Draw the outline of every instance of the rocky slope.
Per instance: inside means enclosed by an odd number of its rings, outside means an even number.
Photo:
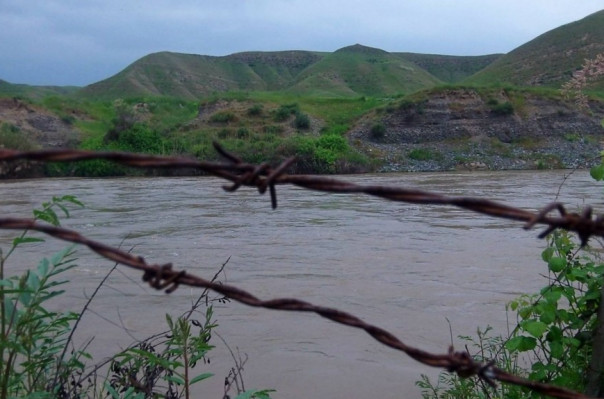
[[[521,92],[494,91],[486,95],[470,89],[434,91],[426,98],[412,102],[403,101],[382,110],[381,115],[369,115],[354,128],[350,135],[352,144],[361,150],[386,160],[383,171],[448,170],[457,168],[480,169],[517,169],[585,167],[599,161],[598,155],[604,139],[604,129],[601,124],[604,113],[604,104],[593,103],[590,113],[578,110],[570,103],[557,98],[549,98]]]
[[[58,148],[71,147],[77,144],[78,137],[79,133],[72,127],[68,119],[61,119],[44,108],[30,104],[17,98],[0,98],[0,123],[4,125],[8,125],[20,133],[24,144],[28,142],[27,146],[45,148]]]
[[[42,107],[36,106],[17,98],[0,98],[0,143],[5,143],[9,148],[23,150],[75,147],[78,143],[80,134],[71,124],[71,118],[60,118]],[[40,174],[40,165],[23,162],[13,163],[0,163],[0,177],[28,177]]]

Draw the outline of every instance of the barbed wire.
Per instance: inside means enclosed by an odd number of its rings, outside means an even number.
[[[227,191],[235,191],[242,186],[256,187],[262,195],[269,189],[272,207],[277,208],[276,185],[293,185],[312,190],[334,193],[360,193],[395,201],[419,204],[448,205],[495,217],[525,222],[524,228],[529,229],[538,224],[549,226],[538,236],[542,239],[557,228],[577,233],[583,246],[587,244],[589,238],[593,236],[604,237],[604,217],[600,216],[593,218],[591,206],[585,207],[582,213],[568,213],[561,203],[548,204],[537,213],[485,199],[473,197],[453,197],[421,190],[398,187],[374,185],[360,185],[334,178],[312,175],[290,175],[285,173],[288,167],[295,163],[296,157],[289,158],[273,170],[266,162],[258,165],[246,163],[236,156],[226,151],[215,142],[214,147],[229,162],[209,162],[181,157],[171,157],[118,152],[99,152],[79,150],[46,150],[25,152],[4,149],[0,150],[0,161],[8,161],[23,160],[49,162],[63,162],[102,159],[137,168],[192,169],[229,180],[233,184],[222,187]],[[558,210],[559,216],[547,215],[553,210]]]
[[[296,159],[291,157],[274,169],[265,163],[259,165],[247,164],[215,143],[215,148],[228,162],[206,162],[186,158],[145,155],[119,152],[98,152],[75,150],[50,150],[23,152],[12,150],[0,150],[0,161],[30,160],[45,162],[62,162],[103,159],[134,167],[147,168],[192,168],[228,180],[233,184],[222,187],[228,191],[234,191],[243,186],[256,187],[261,194],[269,190],[272,207],[276,208],[277,202],[275,185],[289,184],[313,190],[336,193],[361,193],[391,200],[411,203],[448,205],[495,217],[525,222],[524,228],[529,229],[538,224],[548,225],[539,237],[543,238],[557,228],[576,232],[584,246],[592,236],[604,237],[604,219],[601,215],[593,219],[591,208],[587,206],[582,213],[568,213],[561,203],[551,203],[537,213],[513,207],[489,200],[471,197],[452,197],[426,191],[386,186],[359,185],[332,178],[312,175],[289,175],[284,172]],[[446,354],[435,354],[407,345],[391,333],[377,326],[365,322],[353,315],[337,309],[319,306],[294,298],[279,298],[263,300],[240,288],[207,280],[183,271],[176,271],[171,264],[149,264],[143,258],[89,239],[75,231],[39,223],[32,219],[0,218],[0,228],[38,231],[62,240],[84,245],[105,258],[143,272],[143,279],[154,288],[170,293],[182,285],[209,289],[248,306],[279,310],[302,312],[312,312],[335,322],[364,330],[380,343],[405,353],[416,361],[429,366],[443,368],[464,378],[477,377],[494,387],[495,380],[525,387],[542,394],[563,399],[583,399],[589,397],[580,393],[548,384],[532,381],[509,373],[495,366],[494,362],[481,362],[474,360],[468,352],[456,351],[451,346]],[[560,214],[555,217],[547,215],[554,209]]]
[[[509,373],[495,366],[493,361],[484,363],[474,360],[468,352],[456,351],[451,346],[446,354],[434,354],[406,344],[391,333],[377,326],[365,322],[352,314],[333,308],[314,305],[308,302],[293,298],[278,298],[263,300],[240,288],[230,285],[210,281],[182,270],[177,272],[170,263],[164,264],[148,264],[143,257],[126,252],[89,239],[75,231],[40,223],[30,219],[8,218],[0,218],[0,229],[30,230],[37,231],[62,240],[83,245],[105,258],[143,272],[143,280],[149,283],[151,287],[171,294],[181,285],[210,289],[231,299],[249,306],[278,310],[302,312],[313,312],[332,321],[364,330],[376,340],[384,345],[403,352],[420,363],[434,367],[443,368],[450,372],[454,372],[464,379],[475,376],[495,388],[495,380],[525,387],[539,393],[562,399],[586,399],[590,397],[567,389],[529,380]]]

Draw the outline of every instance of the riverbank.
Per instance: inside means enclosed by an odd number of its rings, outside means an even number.
[[[548,97],[528,92],[506,90],[492,91],[485,94],[473,89],[452,89],[432,92],[429,97],[410,101],[405,99],[373,114],[366,115],[349,134],[351,143],[360,151],[384,162],[379,171],[393,172],[402,171],[436,171],[462,169],[512,170],[541,169],[586,168],[598,163],[604,137],[602,121],[604,117],[604,105],[600,102],[591,102],[589,111],[577,109],[573,104],[559,97]]]

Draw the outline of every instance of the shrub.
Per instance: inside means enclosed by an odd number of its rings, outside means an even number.
[[[6,148],[25,151],[33,149],[35,147],[25,136],[22,132],[20,128],[12,124],[8,123],[2,123],[0,126],[0,148]]]
[[[299,112],[299,108],[298,104],[294,103],[295,104],[289,104],[280,106],[275,112],[275,116],[274,117],[275,121],[280,122],[282,122],[288,120],[291,116],[292,115],[296,114]]]
[[[370,134],[372,138],[378,140],[384,138],[386,133],[386,128],[384,124],[380,123],[377,123],[372,126],[370,130]]]
[[[329,135],[324,135],[319,138],[317,142],[317,147],[327,149],[336,153],[346,152],[349,148],[348,143],[345,138],[339,135],[331,134],[327,134]]]
[[[421,161],[427,161],[436,158],[436,153],[428,149],[424,148],[418,148],[410,151],[407,156],[411,159]]]
[[[240,138],[246,138],[250,136],[250,134],[249,130],[245,127],[242,127],[237,130],[237,137]]]
[[[514,109],[513,105],[509,102],[505,102],[503,103],[497,103],[490,106],[492,112],[496,115],[503,116],[510,115],[514,113]]]
[[[249,108],[248,107],[247,114],[250,116],[259,116],[262,114],[263,110],[263,106],[260,104],[254,104],[254,105]]]
[[[221,123],[225,124],[236,120],[236,117],[232,112],[228,111],[220,111],[215,113],[210,116],[209,121],[213,123]]]
[[[120,150],[156,154],[162,153],[163,145],[163,140],[157,131],[151,129],[144,124],[137,123],[132,127],[121,132],[117,141],[117,145]]]
[[[60,118],[62,122],[63,122],[68,125],[73,125],[73,124],[75,121],[75,117],[72,115],[62,115]]]
[[[296,112],[296,117],[294,121],[294,126],[299,129],[305,130],[310,128],[310,118],[305,114],[300,112]]]
[[[475,351],[474,358],[480,361],[493,361],[497,367],[514,374],[526,375],[530,380],[545,383],[551,382],[576,391],[585,391],[594,343],[594,335],[598,322],[597,318],[604,266],[596,255],[579,254],[579,244],[573,241],[569,233],[563,231],[553,233],[548,239],[548,246],[542,253],[541,257],[548,269],[547,283],[538,294],[520,296],[506,305],[506,311],[516,312],[517,323],[507,337],[494,337],[489,334],[490,328],[478,329],[478,338],[462,337]],[[484,397],[484,388],[478,379],[461,379],[455,375],[443,372],[434,386],[425,375],[416,384],[422,388],[422,398],[451,398],[456,397],[475,398]],[[520,387],[505,385],[498,386],[491,397],[514,398],[527,397]],[[522,369],[521,364],[530,364],[530,369]],[[522,355],[522,362],[517,361]]]

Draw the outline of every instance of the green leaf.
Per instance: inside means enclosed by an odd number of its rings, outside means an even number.
[[[185,385],[184,384],[184,379],[176,375],[171,375],[173,376],[166,376],[163,378],[167,381],[169,381],[181,386]]]
[[[201,381],[208,378],[213,376],[215,374],[211,373],[203,373],[191,379],[190,383],[191,385],[199,381]]]
[[[556,359],[562,359],[564,355],[564,347],[560,341],[551,341],[553,342],[549,342],[550,352],[551,356]]]
[[[59,220],[55,212],[50,209],[47,209],[43,211],[37,210],[33,210],[34,218],[40,220],[42,220],[54,226],[59,226],[60,224]]]
[[[539,318],[540,322],[547,324],[551,324],[556,320],[556,316],[555,312],[545,312],[541,314]]]
[[[548,267],[552,272],[557,273],[561,271],[566,267],[567,263],[566,258],[560,257],[552,257],[548,262]]]
[[[155,365],[159,365],[168,370],[172,370],[172,363],[165,359],[151,352],[136,348],[132,348],[127,351],[136,354],[147,359],[151,363]]]
[[[38,291],[40,287],[40,280],[37,274],[32,272],[28,274],[27,285],[32,291]]]
[[[533,311],[533,307],[528,306],[530,307],[525,307],[521,308],[518,310],[518,314],[523,320],[526,319],[532,315]]]
[[[546,340],[551,342],[552,341],[560,341],[563,339],[563,335],[562,331],[559,327],[555,326],[551,326],[551,327],[546,336]]]
[[[521,328],[528,333],[536,338],[541,337],[548,329],[548,325],[543,322],[535,320],[525,320],[520,323]]]
[[[546,262],[549,262],[554,253],[554,248],[552,247],[548,247],[543,251],[541,255],[543,260]]]
[[[55,203],[55,205],[61,209],[64,212],[65,216],[65,217],[69,218],[70,216],[68,209],[64,206],[59,203]]]
[[[72,195],[65,195],[61,197],[60,196],[60,201],[70,202],[71,203],[77,205],[81,207],[85,207],[85,205],[74,196]]]
[[[532,337],[521,336],[517,336],[512,338],[506,342],[505,347],[512,352],[516,351],[523,352],[531,350],[535,348],[537,343],[536,339]]]
[[[534,380],[543,380],[547,375],[547,370],[544,366],[542,362],[537,362],[533,364],[531,368],[534,372],[530,373],[530,378]]]
[[[44,239],[33,237],[18,237],[13,240],[12,246],[15,247],[20,244],[28,243],[43,242],[44,242]]]
[[[543,296],[546,301],[553,304],[557,304],[562,295],[562,290],[558,287],[545,287],[547,288],[541,292]]]
[[[46,276],[48,272],[49,264],[48,260],[47,259],[43,259],[43,260],[39,262],[37,269],[38,273],[38,275],[42,276]],[[46,262],[43,261],[46,260]]]
[[[604,179],[604,164],[600,164],[595,166],[590,169],[590,173],[591,177],[597,181],[600,181]]]
[[[274,392],[276,391],[271,389],[267,389],[265,390],[249,390],[241,393],[234,398],[237,399],[250,399],[254,398],[259,399],[270,399],[270,397],[269,393]]]

